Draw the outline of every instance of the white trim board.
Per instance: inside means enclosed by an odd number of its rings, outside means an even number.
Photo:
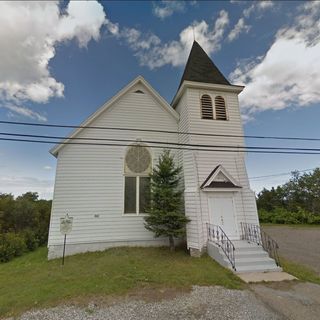
[[[224,191],[228,190],[232,191],[229,189],[237,190],[241,188],[238,183],[236,179],[221,165],[219,165],[212,171],[200,187],[203,191],[215,191],[219,190]],[[210,187],[211,183],[215,181],[216,177],[221,173],[232,183],[234,187],[224,188],[222,188]]]
[[[226,85],[216,84],[197,82],[191,81],[187,81],[185,80],[181,86],[173,99],[171,103],[171,104],[174,109],[183,93],[187,88],[194,88],[202,90],[216,90],[220,92],[232,92],[238,94],[239,94],[243,91],[244,87],[245,86],[233,85]]]

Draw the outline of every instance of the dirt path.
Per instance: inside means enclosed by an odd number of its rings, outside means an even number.
[[[281,256],[289,260],[306,265],[314,270],[320,275],[320,227],[301,227],[279,226],[264,226],[263,229],[273,238],[277,241],[280,247],[279,251]]]

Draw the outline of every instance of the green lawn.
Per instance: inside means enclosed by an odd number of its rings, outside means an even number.
[[[280,261],[281,261],[281,265],[284,271],[298,278],[299,280],[309,282],[315,283],[320,285],[320,277],[316,272],[309,268],[301,264],[300,264],[281,258]]]
[[[230,271],[222,267],[207,256],[200,258],[191,258],[183,249],[172,253],[166,248],[124,248],[113,248],[103,252],[82,254],[66,258],[65,265],[61,267],[61,259],[46,261],[47,251],[44,247],[4,264],[0,264],[0,316],[14,315],[31,308],[36,307],[52,306],[68,299],[108,295],[118,295],[126,293],[130,290],[145,287],[153,287],[188,288],[192,285],[220,285],[229,288],[240,289],[244,286],[243,282]]]

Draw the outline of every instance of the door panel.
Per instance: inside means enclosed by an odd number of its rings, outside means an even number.
[[[209,210],[209,215],[210,223],[220,226],[227,235],[229,237],[233,238],[237,237],[237,231],[235,217],[235,211],[234,206],[233,199],[232,195],[213,195],[208,198]]]

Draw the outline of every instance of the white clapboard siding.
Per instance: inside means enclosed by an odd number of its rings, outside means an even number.
[[[188,225],[188,247],[200,249],[206,246],[207,237],[206,224],[209,220],[208,201],[208,193],[200,191],[200,186],[207,177],[216,166],[221,165],[234,177],[242,188],[238,192],[234,193],[234,200],[239,232],[240,230],[240,222],[258,223],[258,218],[254,193],[250,189],[244,160],[245,154],[241,152],[236,153],[232,152],[190,151],[183,154],[184,177],[186,190],[191,192],[185,193],[186,201],[186,212],[189,217],[193,219],[197,219],[198,224],[194,221]],[[200,136],[195,135],[181,136],[180,139],[186,142],[199,145],[204,144],[222,146],[218,148],[223,150],[223,146],[244,146],[243,131],[237,93],[227,92],[222,92],[214,90],[201,90],[189,87],[183,93],[176,108],[180,116],[179,130],[200,133],[212,134],[214,136]],[[208,94],[214,102],[216,96],[221,96],[225,99],[227,117],[228,121],[220,120],[201,119],[201,95]],[[235,135],[240,137],[227,137],[218,135]]]
[[[104,243],[111,242],[127,243],[131,241],[154,241],[154,235],[145,229],[143,216],[123,215],[124,201],[124,159],[126,150],[126,146],[65,145],[58,153],[56,176],[48,245],[50,252],[50,247],[61,245],[63,238],[59,231],[61,218],[67,213],[74,218],[72,231],[68,238],[68,244]],[[177,119],[164,109],[144,85],[139,83],[119,99],[109,108],[90,123],[91,126],[117,127],[177,131]],[[178,134],[107,130],[88,129],[81,130],[76,137],[87,138],[123,139],[178,142]],[[163,150],[150,147],[154,165]],[[144,94],[134,92],[140,89]],[[178,162],[178,155],[174,153],[177,160]],[[100,143],[109,143],[104,140]]]
[[[199,196],[198,181],[196,170],[196,165],[193,151],[187,150],[179,152],[180,158],[180,162],[183,168],[184,185],[185,213],[190,220],[190,221],[187,225],[187,244],[188,248],[200,249],[202,234],[201,227],[202,229],[200,200]],[[190,124],[187,95],[183,95],[179,101],[176,110],[180,114],[179,128],[179,132],[190,132]],[[179,143],[190,143],[191,140],[191,136],[187,134],[179,134]]]

